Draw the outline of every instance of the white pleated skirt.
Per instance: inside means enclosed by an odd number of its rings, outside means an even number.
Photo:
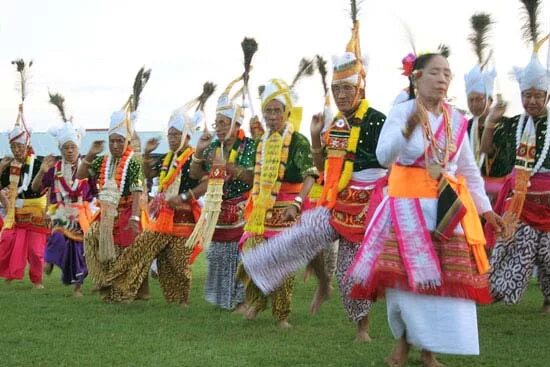
[[[474,301],[457,298],[421,295],[395,289],[386,289],[386,295],[388,322],[393,335],[397,339],[405,335],[408,343],[419,348],[438,353],[462,355],[479,355],[479,346],[476,305]]]

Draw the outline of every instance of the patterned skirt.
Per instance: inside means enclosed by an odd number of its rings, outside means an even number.
[[[469,299],[485,305],[493,302],[489,289],[488,274],[480,275],[477,270],[476,262],[464,237],[456,235],[444,243],[432,237],[434,248],[440,263],[442,274],[441,279],[442,285],[434,288],[418,289],[415,293],[422,294]],[[351,293],[352,297],[356,298],[374,300],[384,295],[385,289],[392,288],[410,292],[414,292],[409,283],[408,276],[401,258],[399,247],[395,232],[391,231],[382,251],[375,265],[375,270],[371,281],[366,286],[359,284],[354,287]]]
[[[96,287],[104,287],[108,285],[107,276],[108,273],[112,267],[116,262],[116,260],[105,262],[99,261],[99,221],[95,221],[90,227],[84,238],[84,252],[89,275]],[[117,257],[123,252],[123,248],[116,246],[115,247]]]
[[[535,265],[538,267],[538,277],[541,289],[548,303],[550,303],[550,233],[541,231],[526,224],[521,224],[516,231],[514,236],[506,242],[498,241],[491,256],[492,271],[490,277],[491,291],[495,300],[501,300],[508,304],[515,304],[519,302],[526,290]]]
[[[191,271],[189,267],[189,260],[194,250],[185,246],[186,238],[167,234],[158,233],[146,230],[136,238],[135,243],[121,254],[114,265],[110,269],[105,279],[108,286],[102,289],[103,300],[110,302],[130,301],[136,298],[138,292],[144,281],[148,276],[151,264],[155,258],[157,259],[158,277],[166,302],[187,302],[191,283]]]
[[[237,268],[240,260],[238,242],[234,242],[212,242],[207,250],[206,256],[208,264],[208,272],[204,292],[204,296],[207,301],[224,309],[232,309],[238,304],[244,301],[244,284],[236,279]]]
[[[353,322],[358,322],[367,316],[372,306],[372,302],[365,299],[355,299],[350,297],[350,293],[353,287],[353,283],[350,278],[346,277],[346,274],[353,261],[358,251],[360,244],[350,242],[344,239],[341,239],[339,244],[337,261],[336,274],[340,290],[341,297],[346,314],[349,320]]]

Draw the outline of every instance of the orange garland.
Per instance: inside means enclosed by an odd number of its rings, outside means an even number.
[[[187,147],[181,155],[175,159],[175,162],[170,162],[170,167],[166,173],[165,176],[161,175],[160,181],[160,192],[164,192],[169,186],[173,184],[177,177],[180,173],[183,166],[187,161],[194,151],[191,147]],[[176,164],[174,168],[174,163]]]
[[[128,145],[119,162],[116,168],[115,180],[119,189],[124,189],[120,187],[120,186],[124,169],[126,166],[126,162],[130,156],[133,151],[130,145]],[[100,170],[99,182],[99,186],[101,189],[104,185],[109,167],[107,167],[107,160],[108,162],[107,156],[104,156],[102,162]]]

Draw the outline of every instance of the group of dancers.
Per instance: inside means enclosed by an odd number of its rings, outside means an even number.
[[[35,288],[42,288],[43,273],[50,274],[54,265],[60,267],[63,283],[74,285],[74,296],[82,296],[81,287],[87,275],[106,302],[126,302],[149,298],[149,278],[152,264],[166,300],[188,307],[194,259],[205,249],[207,262],[205,297],[209,302],[253,319],[270,304],[279,328],[288,329],[295,272],[305,266],[319,281],[309,310],[314,315],[329,296],[334,273],[347,317],[357,325],[357,341],[370,341],[368,317],[373,302],[385,297],[390,329],[397,343],[385,362],[390,366],[405,366],[411,346],[419,347],[425,366],[441,366],[433,353],[479,355],[476,304],[518,303],[527,288],[535,265],[543,297],[543,313],[550,313],[550,135],[548,120],[550,72],[539,60],[538,52],[548,37],[541,37],[536,17],[540,1],[523,0],[533,52],[527,66],[515,70],[524,111],[515,117],[505,117],[506,104],[500,94],[494,95],[495,71],[488,64],[487,33],[492,23],[489,14],[472,15],[473,34],[469,37],[479,61],[465,76],[470,121],[445,99],[453,74],[447,59],[450,50],[445,46],[426,54],[409,53],[402,61],[409,86],[400,93],[387,117],[369,104],[365,91],[366,71],[360,45],[356,2],[351,0],[352,34],[344,52],[332,60],[332,81],[328,86],[326,64],[322,58],[302,61],[296,78],[291,84],[273,78],[260,88],[261,114],[255,114],[248,84],[256,42],[246,37],[243,42],[244,72],[227,86],[218,98],[212,133],[206,127],[204,105],[215,90],[213,83],[205,83],[201,95],[173,111],[167,128],[168,152],[160,156],[153,154],[160,141],[151,138],[142,147],[134,129],[141,93],[151,74],[144,67],[137,73],[130,98],[110,118],[107,150],[102,141],[95,141],[85,155],[79,150],[83,133],[65,113],[63,96],[50,93],[50,101],[59,109],[62,122],[51,132],[58,142],[62,158],[35,156],[30,141],[31,134],[24,113],[27,73],[33,63],[14,61],[21,83],[21,100],[17,120],[8,138],[13,156],[0,160],[0,202],[5,211],[0,238],[0,276],[9,281],[22,279],[28,262],[30,279]],[[296,82],[316,66],[321,75],[326,98],[324,112],[311,117],[310,140],[300,133],[301,109],[296,103]],[[250,137],[242,128],[246,108],[251,108]],[[192,135],[203,130],[195,148],[190,145]],[[330,112],[330,93],[338,111],[334,117]]]

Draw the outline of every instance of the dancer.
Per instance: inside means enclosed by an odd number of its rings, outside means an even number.
[[[21,100],[17,119],[14,127],[8,135],[9,143],[13,158],[4,157],[0,162],[0,191],[7,189],[7,193],[0,195],[0,199],[6,211],[2,232],[0,234],[0,276],[10,282],[15,279],[23,279],[27,261],[30,266],[29,276],[34,288],[42,289],[44,250],[49,230],[47,226],[45,213],[47,197],[32,191],[31,185],[33,178],[38,174],[42,161],[36,157],[30,143],[31,134],[26,123],[24,115],[24,103],[28,88],[27,82],[29,69],[33,64],[20,59],[12,62],[16,66],[20,81]]]
[[[550,130],[548,126],[549,109],[548,104],[550,81],[549,70],[540,63],[537,52],[549,36],[541,38],[537,26],[536,12],[541,3],[535,0],[534,4],[524,2],[528,16],[530,32],[528,36],[533,45],[533,51],[529,63],[522,69],[518,68],[514,71],[521,91],[521,98],[524,112],[520,115],[509,118],[502,118],[505,108],[505,104],[496,104],[487,120],[484,137],[488,145],[502,150],[508,159],[507,164],[514,166],[514,184],[501,193],[497,202],[500,206],[506,200],[504,218],[513,230],[513,235],[498,241],[491,257],[491,286],[494,297],[508,304],[514,304],[520,301],[528,285],[535,264],[538,268],[538,277],[543,297],[543,311],[550,314],[550,202],[548,194],[550,190],[550,157],[548,153],[550,146]]]
[[[493,93],[496,75],[495,69],[487,67],[493,53],[484,54],[487,47],[487,37],[492,21],[490,15],[485,13],[476,13],[470,19],[473,32],[469,39],[476,54],[478,63],[464,76],[468,106],[470,112],[473,116],[468,122],[468,132],[472,151],[484,178],[486,191],[493,202],[508,179],[511,167],[507,162],[503,162],[503,156],[499,146],[488,154],[481,143],[485,124],[493,99]]]
[[[201,177],[211,172],[216,154],[221,154],[225,162],[226,175],[224,179],[221,211],[212,240],[207,250],[208,270],[204,293],[206,301],[225,309],[232,309],[241,314],[244,310],[244,285],[236,279],[236,271],[240,260],[238,243],[243,233],[244,223],[244,207],[253,183],[256,152],[256,144],[254,140],[246,136],[241,127],[244,118],[242,107],[233,101],[240,96],[230,97],[231,90],[240,78],[229,84],[218,100],[216,120],[214,126],[216,135],[213,142],[210,135],[206,135],[199,141],[192,165],[192,173],[194,177]]]
[[[49,203],[48,214],[51,221],[51,233],[48,239],[45,255],[45,273],[49,275],[52,271],[54,265],[58,266],[62,271],[61,280],[64,285],[74,285],[74,297],[82,297],[81,287],[88,272],[84,257],[83,238],[83,231],[88,229],[91,216],[89,202],[94,198],[87,179],[79,180],[75,178],[76,172],[80,162],[79,149],[84,132],[73,125],[72,119],[67,119],[64,107],[64,97],[59,94],[50,94],[50,102],[57,107],[63,120],[61,125],[51,130],[50,133],[56,138],[61,154],[61,160],[57,160],[54,156],[48,156],[43,159],[40,170],[32,182],[32,189],[36,192],[49,192]]]
[[[356,340],[362,342],[371,340],[368,331],[368,316],[371,306],[371,301],[351,299],[349,295],[352,285],[345,276],[361,242],[367,225],[368,209],[376,188],[382,186],[386,172],[377,159],[375,153],[379,135],[385,120],[385,115],[370,106],[365,96],[365,82],[366,72],[360,50],[357,9],[353,6],[352,16],[353,26],[352,35],[344,53],[333,60],[332,92],[339,112],[324,135],[326,139],[323,145],[321,134],[324,126],[324,116],[320,114],[312,118],[311,127],[312,151],[316,167],[324,172],[324,187],[316,209],[305,212],[298,224],[281,235],[270,239],[255,251],[242,254],[246,269],[264,292],[270,291],[288,274],[306,264],[327,245],[339,239],[339,244],[336,273],[345,310],[349,319],[357,324]],[[329,294],[330,290],[323,262],[317,258],[312,265],[320,283],[310,307],[311,313],[316,313]],[[264,261],[268,258],[277,259],[277,267],[265,266]]]
[[[352,296],[374,300],[385,295],[390,328],[398,343],[386,361],[389,366],[401,366],[406,365],[410,346],[416,346],[422,350],[422,360],[425,366],[441,366],[432,353],[465,354],[479,354],[476,313],[476,303],[491,303],[487,279],[489,266],[484,247],[485,241],[478,213],[482,214],[485,220],[500,231],[504,226],[502,221],[493,211],[483,188],[483,182],[467,139],[467,120],[444,101],[451,79],[452,72],[447,61],[448,49],[441,46],[439,52],[424,54],[415,58],[411,70],[412,80],[410,100],[394,106],[382,130],[376,154],[382,164],[391,168],[388,180],[388,195],[377,208],[349,273],[352,280],[359,284],[352,290]]]
[[[122,110],[114,112],[111,116],[109,131],[109,152],[101,156],[97,155],[103,151],[103,141],[95,141],[86,156],[82,159],[77,172],[76,178],[80,180],[98,176],[97,184],[100,212],[91,225],[84,238],[85,255],[89,273],[98,290],[108,285],[106,277],[108,272],[124,249],[132,245],[137,235],[141,232],[140,216],[140,198],[144,188],[142,164],[135,156],[132,148],[129,143],[134,131],[133,126],[137,116],[136,112],[141,92],[149,77],[151,71],[141,68],[136,77],[134,85],[134,91]],[[143,298],[148,298],[148,290],[143,289]]]
[[[292,92],[288,85],[280,79],[272,79],[266,84],[262,94],[262,112],[268,128],[258,145],[255,162],[254,183],[246,209],[246,223],[243,238],[243,250],[247,250],[255,247],[268,238],[293,225],[296,221],[306,198],[318,174],[312,159],[309,142],[305,137],[296,131],[298,111],[294,104]],[[294,279],[292,275],[285,278],[281,286],[271,292],[273,314],[280,328],[285,329],[290,327],[288,320],[291,309],[291,302]],[[239,279],[244,282],[246,302],[249,306],[245,316],[248,320],[256,318],[257,313],[266,308],[268,299],[240,267],[238,273]]]
[[[152,261],[157,258],[158,279],[167,302],[176,302],[183,307],[188,307],[192,276],[190,265],[201,249],[186,246],[187,239],[193,231],[197,219],[200,214],[200,208],[196,200],[205,192],[206,183],[190,177],[190,168],[194,151],[189,145],[189,141],[203,119],[203,110],[205,103],[216,87],[211,83],[205,83],[202,94],[174,112],[169,119],[167,137],[170,150],[156,162],[150,155],[158,146],[158,140],[154,139],[147,142],[144,153],[144,170],[147,178],[158,177],[158,187],[153,188],[154,197],[149,204],[144,223],[144,231],[136,239],[134,245],[123,252],[109,273],[108,280],[109,286],[102,290],[104,300],[109,302],[132,301],[140,296],[140,290],[147,278]],[[188,110],[198,105],[196,114],[193,118],[189,117]]]

